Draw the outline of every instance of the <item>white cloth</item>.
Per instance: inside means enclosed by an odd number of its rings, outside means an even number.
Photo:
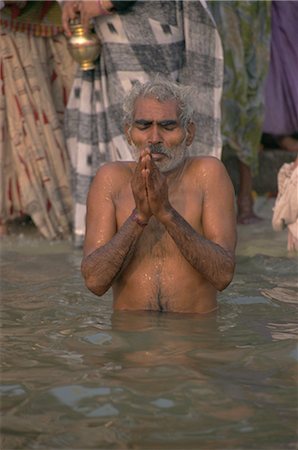
[[[278,195],[273,209],[272,226],[275,231],[279,231],[288,228],[288,250],[298,250],[298,166],[293,163],[284,163],[280,169],[278,175]]]

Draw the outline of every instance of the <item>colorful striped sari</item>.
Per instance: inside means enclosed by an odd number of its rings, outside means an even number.
[[[0,138],[0,181],[1,185],[0,206],[0,221],[4,223],[24,215],[29,215],[42,235],[49,239],[70,235],[73,205],[70,184],[70,163],[66,148],[63,132],[64,113],[76,66],[68,52],[66,39],[62,33],[53,35],[59,30],[56,24],[51,27],[51,13],[61,14],[60,7],[54,2],[45,2],[53,5],[47,12],[47,16],[43,15],[44,31],[47,37],[35,36],[29,21],[28,11],[33,9],[26,9],[26,21],[14,21],[23,32],[13,30],[5,26],[5,20],[13,11],[7,7],[1,10],[1,41],[0,80],[1,84],[0,99],[0,120],[2,127]],[[43,2],[30,2],[35,4],[40,13]],[[43,34],[42,29],[36,25],[35,29],[39,34]],[[36,23],[36,14],[32,20]],[[51,29],[51,37],[47,36]]]

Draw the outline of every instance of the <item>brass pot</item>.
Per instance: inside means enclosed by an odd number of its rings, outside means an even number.
[[[78,62],[82,70],[91,70],[95,68],[94,62],[98,59],[101,49],[101,43],[93,28],[91,26],[89,31],[85,33],[82,25],[79,16],[75,19],[70,21],[69,25],[71,30],[72,35],[68,41],[68,46],[70,53],[74,60]]]

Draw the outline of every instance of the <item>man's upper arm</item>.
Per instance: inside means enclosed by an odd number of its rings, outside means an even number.
[[[115,169],[114,165],[107,164],[99,169],[91,184],[88,195],[87,202],[86,227],[86,232],[84,244],[84,256],[86,256],[95,250],[95,249],[104,245],[112,238],[116,231],[116,222],[115,209],[113,201],[113,173]]]
[[[230,178],[222,162],[215,158],[211,158],[206,161],[204,169],[205,173],[204,180],[205,178],[202,220],[204,235],[206,238],[218,244],[225,249],[233,253],[235,251],[237,236],[235,206],[235,197],[234,188]]]

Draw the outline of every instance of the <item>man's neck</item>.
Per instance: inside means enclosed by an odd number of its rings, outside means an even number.
[[[189,158],[186,157],[181,163],[179,166],[172,170],[167,172],[163,172],[163,174],[166,178],[169,186],[176,183],[181,177],[187,164]]]

